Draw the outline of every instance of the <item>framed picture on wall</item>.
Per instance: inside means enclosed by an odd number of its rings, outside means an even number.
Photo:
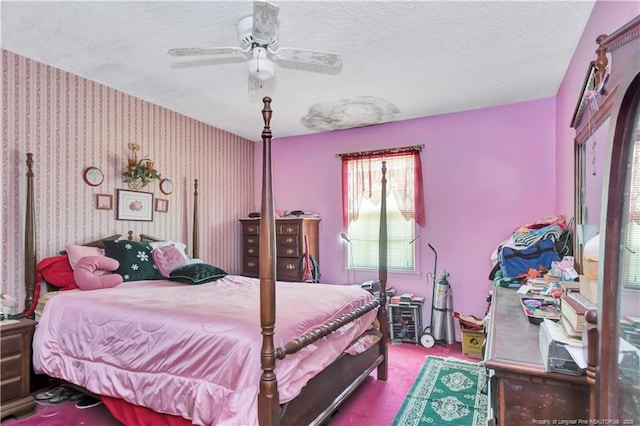
[[[105,210],[112,210],[113,208],[113,196],[110,194],[97,194],[96,197],[96,209]]]
[[[168,212],[168,200],[164,199],[157,199],[156,197],[155,202],[155,211],[164,213]]]
[[[117,212],[116,219],[119,220],[144,221],[153,221],[153,195],[152,193],[119,189],[117,189]]]

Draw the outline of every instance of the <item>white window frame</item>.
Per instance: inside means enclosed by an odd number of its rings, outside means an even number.
[[[346,246],[346,254],[345,265],[348,270],[374,270],[378,269],[379,243],[380,203],[376,205],[367,199],[363,199],[361,205],[358,219],[349,223],[347,233],[350,241]],[[387,217],[388,247],[387,264],[389,272],[414,274],[418,269],[419,249],[415,243],[419,230],[414,218],[408,220],[403,217],[391,191],[387,190]],[[372,168],[380,169],[385,158],[373,158],[371,162],[378,162],[380,166],[372,164]],[[377,183],[372,183],[372,190],[381,191],[381,186]],[[391,178],[387,173],[387,186],[392,185]],[[404,228],[403,233],[393,232],[400,227]],[[412,155],[407,155],[407,161],[414,161]]]

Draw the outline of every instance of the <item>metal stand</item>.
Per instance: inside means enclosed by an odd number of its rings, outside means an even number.
[[[422,325],[422,304],[389,304],[388,307],[391,339],[394,341],[408,342],[418,344],[420,344]]]

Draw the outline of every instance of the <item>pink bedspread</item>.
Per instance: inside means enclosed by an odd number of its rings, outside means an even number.
[[[165,281],[141,281],[124,283],[114,288],[89,291],[73,290],[52,298],[47,304],[35,331],[33,362],[36,371],[80,385],[97,394],[112,396],[161,412],[185,417],[197,424],[257,425],[257,396],[259,391],[261,338],[259,312],[259,280],[237,276],[228,276],[218,281],[201,285],[189,285]],[[373,296],[361,289],[347,286],[277,282],[275,343],[277,347],[371,300]],[[276,370],[281,403],[292,400],[310,379],[338,357],[351,341],[367,329],[376,316],[374,310],[303,350],[277,363]]]

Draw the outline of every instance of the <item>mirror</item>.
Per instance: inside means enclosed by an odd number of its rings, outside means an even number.
[[[635,115],[628,118],[633,121],[631,136],[631,142],[627,148],[632,152],[628,155],[626,183],[623,202],[625,217],[623,221],[622,237],[623,245],[623,252],[621,256],[620,269],[623,275],[621,282],[623,290],[640,290],[640,107],[636,105]],[[637,291],[628,293],[621,299],[623,314],[627,305],[633,317],[640,319],[640,298]],[[640,349],[640,323],[635,337],[638,346]]]
[[[576,129],[575,148],[575,182],[574,195],[575,209],[574,213],[575,227],[573,247],[576,270],[583,273],[582,260],[583,246],[590,239],[599,233],[602,204],[602,190],[607,142],[613,93],[607,93],[604,89],[605,77],[601,83],[596,84],[596,61],[590,63],[572,121],[571,126]]]
[[[603,239],[605,243],[601,250],[604,255],[602,275],[606,291],[601,288],[602,302],[597,319],[604,318],[600,327],[600,358],[599,386],[611,394],[610,399],[601,403],[599,416],[632,420],[640,418],[640,290],[640,191],[640,71],[636,74],[621,100],[613,134],[610,174],[607,183],[607,221]]]
[[[630,152],[627,155],[627,175],[624,183],[623,200],[623,218],[621,226],[621,239],[623,246],[619,261],[620,269],[620,276],[618,285],[619,293],[620,312],[618,326],[618,334],[620,338],[618,372],[619,388],[618,393],[620,404],[619,410],[623,418],[634,419],[640,419],[640,293],[636,290],[640,289],[640,179],[640,96],[636,95],[632,102],[630,114],[624,119],[633,123],[630,127],[630,135],[625,135],[631,140],[622,147]],[[636,90],[640,79],[640,72],[636,79]]]
[[[585,186],[584,191],[583,218],[584,224],[599,227],[602,202],[602,188],[604,172],[604,160],[610,119],[608,116],[606,120],[598,129],[596,129],[591,137],[581,145],[581,149],[585,151],[585,165],[584,169],[585,177],[584,182]]]
[[[581,171],[583,186],[580,190],[581,200],[582,219],[580,224],[583,225],[582,232],[583,242],[594,236],[599,231],[602,201],[602,190],[604,171],[604,158],[606,154],[607,136],[609,127],[610,117],[607,117],[605,121],[596,129],[592,130],[592,135],[585,141],[581,144],[579,149],[584,153],[580,156],[584,159],[584,164],[580,167]]]

